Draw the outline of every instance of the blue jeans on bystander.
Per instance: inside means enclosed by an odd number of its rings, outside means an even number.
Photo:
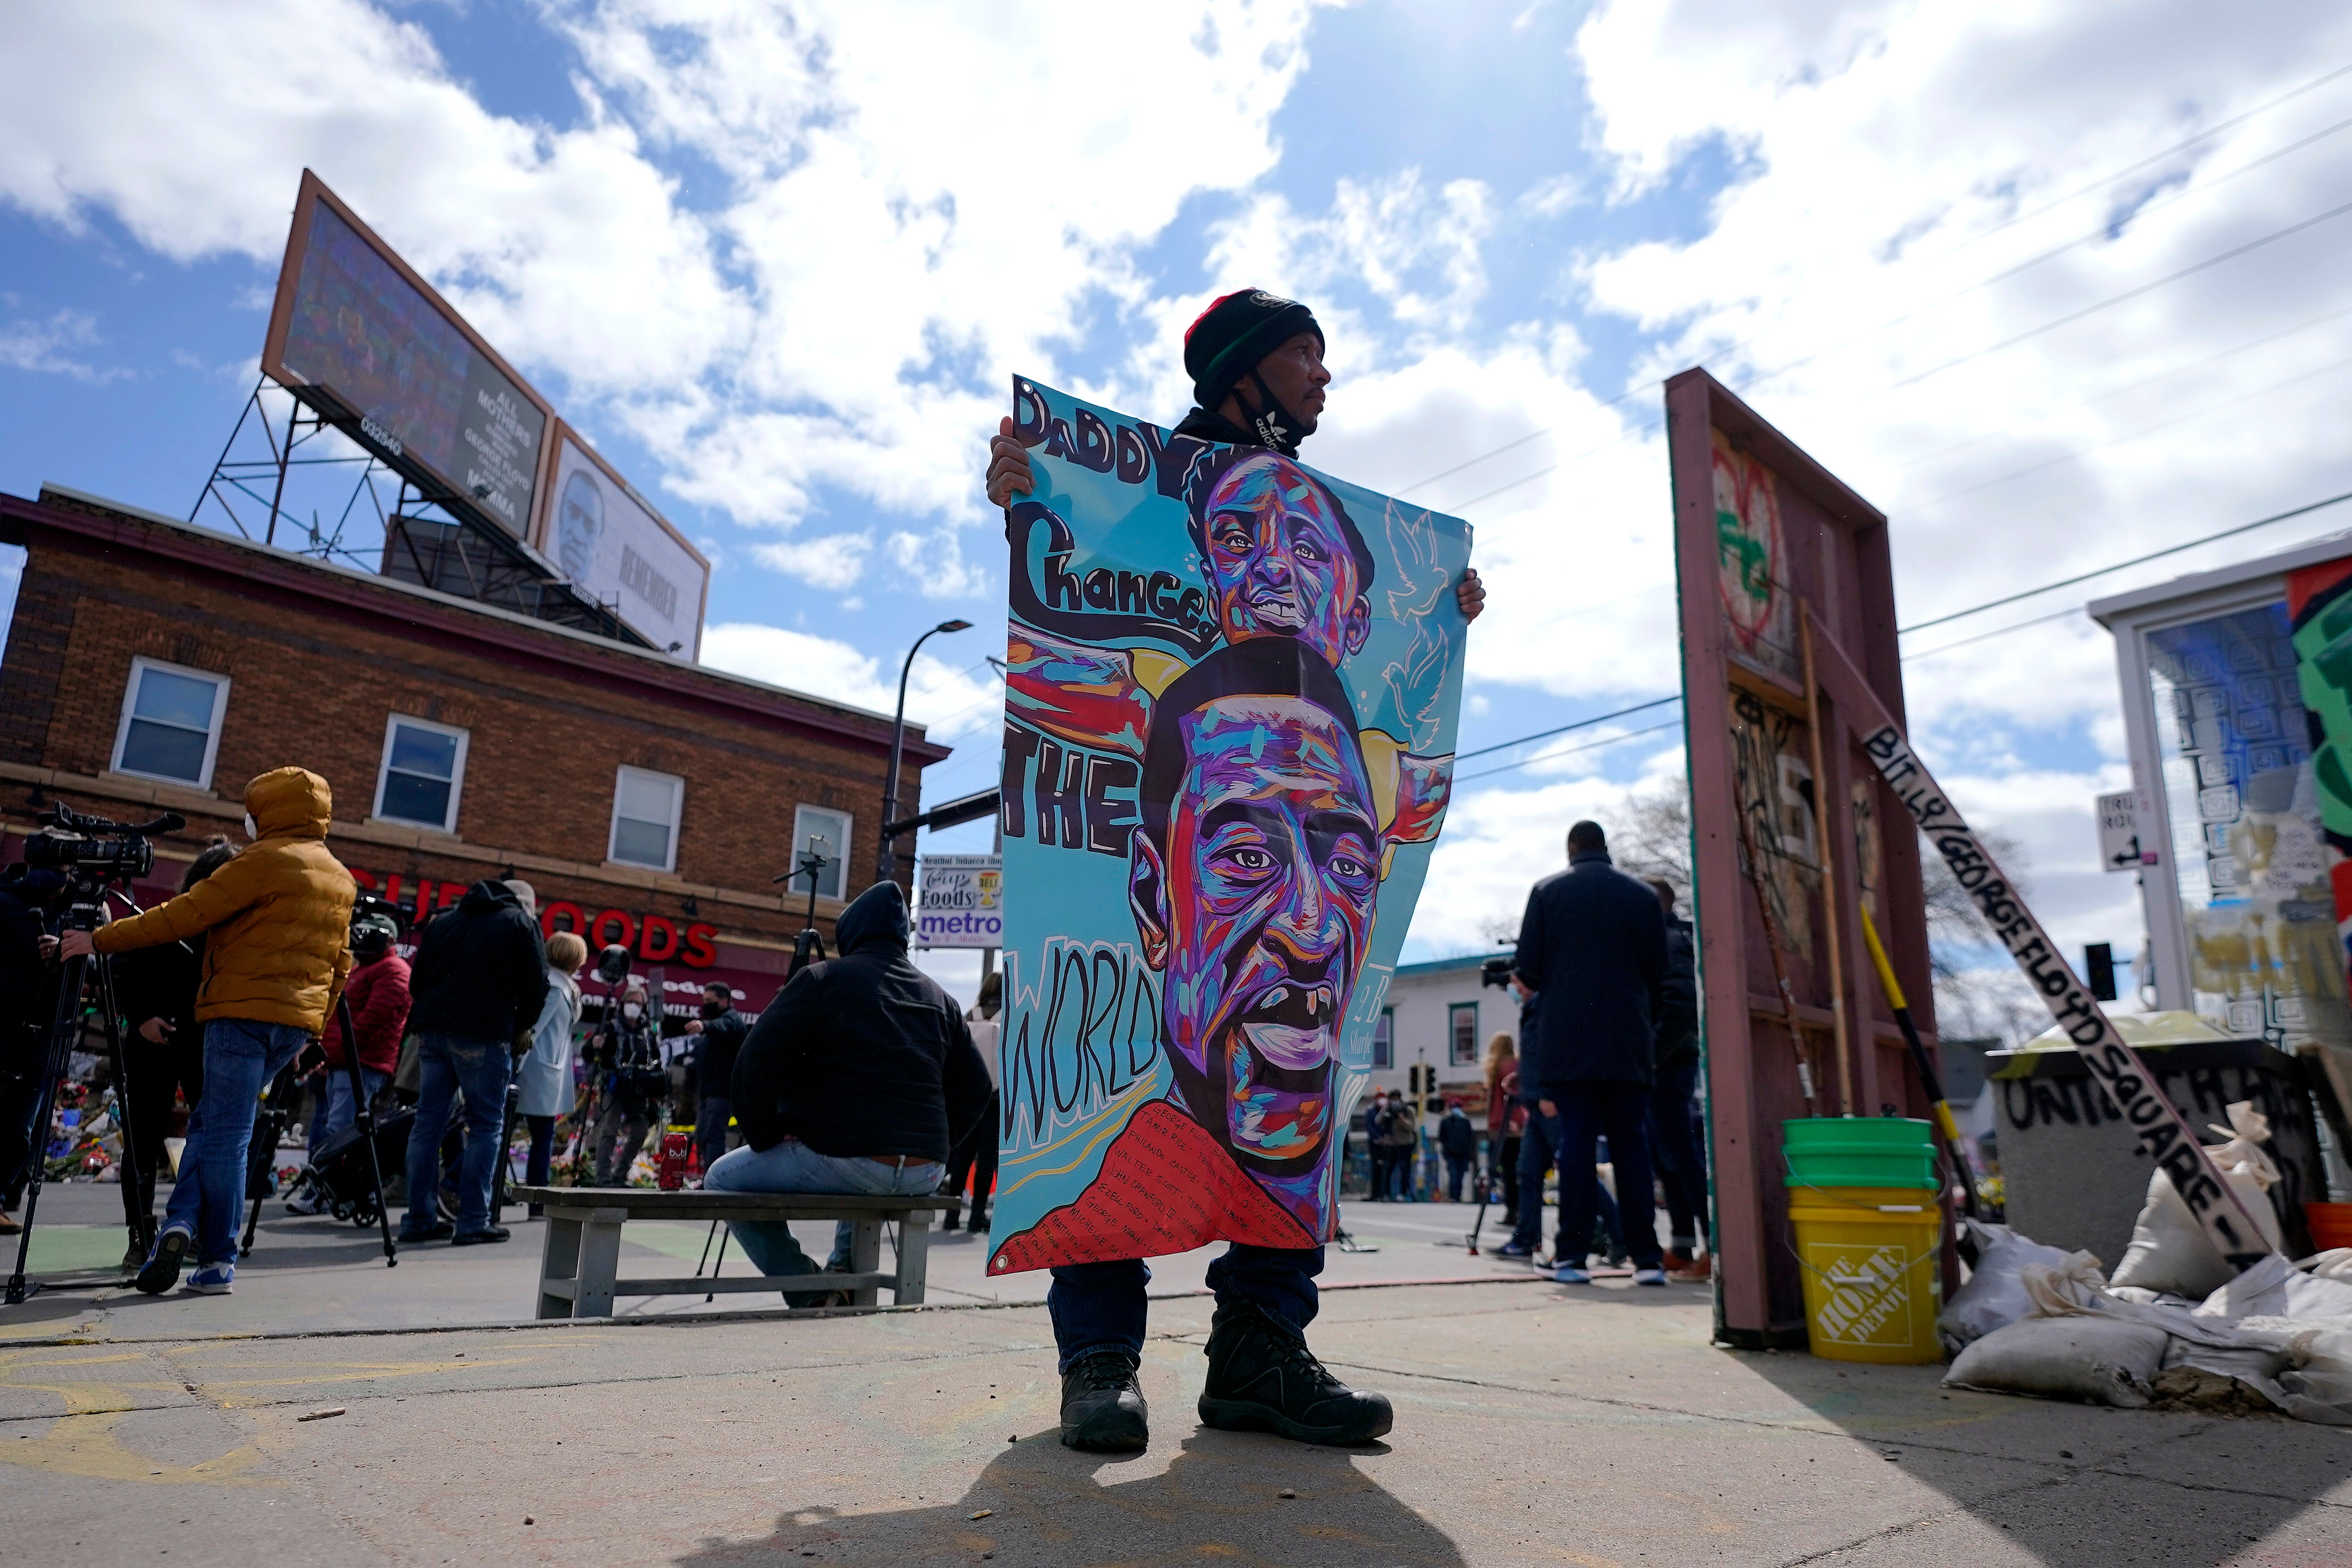
[[[936,1193],[944,1176],[941,1162],[908,1160],[896,1166],[866,1158],[826,1155],[789,1138],[762,1151],[742,1145],[719,1156],[704,1174],[702,1191],[835,1194],[875,1195],[920,1195]],[[730,1231],[745,1254],[764,1276],[814,1274],[824,1268],[804,1253],[786,1221],[730,1222]],[[845,1267],[849,1259],[853,1227],[849,1222],[837,1223],[829,1262]],[[813,1297],[786,1295],[789,1304],[803,1305]]]
[[[205,1025],[204,1087],[200,1101],[191,1115],[177,1176],[168,1202],[163,1229],[177,1229],[194,1237],[199,1265],[225,1263],[234,1259],[239,1221],[245,1201],[249,1147],[261,1091],[313,1037],[299,1026],[247,1020],[214,1019]]]
[[[406,1157],[409,1205],[403,1237],[415,1240],[438,1224],[439,1146],[446,1131],[455,1097],[463,1092],[467,1142],[457,1184],[459,1210],[454,1224],[457,1235],[478,1235],[490,1227],[490,1200],[504,1130],[505,1103],[512,1060],[507,1042],[429,1030],[419,1035],[420,1096]]]

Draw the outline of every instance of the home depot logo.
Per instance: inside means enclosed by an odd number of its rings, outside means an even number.
[[[1902,1247],[1885,1247],[1866,1251],[1831,1244],[1815,1244],[1808,1247],[1810,1265],[1820,1273],[1825,1299],[1815,1314],[1815,1328],[1823,1339],[1837,1342],[1905,1348],[1911,1344],[1907,1277],[1912,1260]]]

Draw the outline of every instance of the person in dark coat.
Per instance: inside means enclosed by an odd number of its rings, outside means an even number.
[[[1367,1137],[1370,1202],[1390,1201],[1391,1161],[1385,1135],[1388,1108],[1388,1092],[1383,1089],[1375,1092],[1367,1102],[1362,1117],[1364,1131]]]
[[[732,1110],[731,1091],[734,1066],[751,1025],[733,1005],[734,992],[727,983],[715,981],[706,984],[698,1017],[686,1024],[686,1033],[697,1037],[694,1061],[698,1097],[695,1141],[702,1171],[706,1173],[726,1151]]]
[[[191,1111],[202,1101],[204,1031],[194,1016],[201,984],[205,932],[183,939],[126,952],[112,960],[117,1005],[130,1026],[122,1040],[131,1136],[139,1174],[141,1211],[151,1213],[159,1173],[167,1160],[164,1141],[170,1133],[175,1100],[183,1097]],[[203,881],[236,854],[226,837],[215,837],[189,866],[179,887],[183,893]]]
[[[1445,1164],[1449,1202],[1462,1203],[1465,1180],[1476,1150],[1475,1132],[1458,1099],[1448,1099],[1446,1110],[1437,1129],[1437,1142]]]
[[[810,964],[792,978],[754,1025],[736,1058],[730,1099],[746,1143],[720,1157],[704,1176],[704,1190],[929,1195],[940,1185],[951,1146],[986,1114],[992,1085],[960,1005],[907,957],[911,928],[904,891],[894,880],[871,886],[845,909],[835,925],[839,956]],[[730,1222],[745,1255],[767,1275],[819,1273],[783,1222]],[[852,1226],[838,1224],[829,1267],[838,1271],[849,1266]],[[824,1304],[827,1292],[795,1292],[785,1298],[793,1306]]]
[[[526,883],[484,879],[470,887],[456,907],[438,915],[422,934],[411,978],[412,1005],[407,1024],[419,1041],[420,1096],[406,1161],[410,1205],[401,1234],[407,1243],[449,1238],[457,1245],[506,1241],[509,1232],[490,1221],[490,1199],[503,1141],[507,1093],[516,1037],[539,1019],[548,984],[546,950]],[[436,1213],[440,1142],[458,1092],[463,1091],[467,1142],[457,1185],[457,1213],[454,1228]]]
[[[66,894],[66,879],[55,869],[35,869],[19,861],[0,870],[0,1211],[14,1211],[30,1176],[34,1121],[47,1057],[47,1031],[54,1011],[59,971],[44,953],[46,932]],[[7,1212],[0,1212],[0,1235],[16,1235],[22,1227]]]
[[[1655,1025],[1654,1053],[1655,1079],[1650,1106],[1653,1156],[1669,1218],[1669,1244],[1663,1263],[1675,1279],[1709,1279],[1711,1270],[1696,1262],[1701,1251],[1698,1239],[1706,1207],[1706,1170],[1691,1113],[1700,1058],[1699,1014],[1696,984],[1695,931],[1691,923],[1675,917],[1675,893],[1671,884],[1659,878],[1648,880],[1666,918],[1669,966]]]
[[[1612,867],[1600,825],[1580,820],[1568,833],[1570,868],[1538,882],[1529,894],[1513,965],[1518,988],[1540,998],[1532,1030],[1540,1047],[1527,1053],[1544,1114],[1552,1121],[1562,1194],[1554,1275],[1562,1283],[1590,1283],[1586,1268],[1598,1209],[1597,1142],[1607,1134],[1619,1193],[1633,1194],[1622,1206],[1635,1284],[1664,1286],[1664,1277],[1649,1195],[1652,1186],[1647,1125],[1657,1018],[1663,1009],[1669,964],[1664,916],[1651,889]]]

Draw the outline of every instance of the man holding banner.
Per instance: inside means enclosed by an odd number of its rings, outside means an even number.
[[[1138,1376],[1150,1273],[1142,1259],[1228,1238],[1207,1279],[1216,1297],[1202,1422],[1335,1445],[1368,1441],[1391,1429],[1390,1402],[1334,1379],[1304,1344],[1336,1205],[1332,1154],[1370,1057],[1364,1007],[1375,1015],[1448,794],[1461,626],[1484,606],[1476,573],[1427,576],[1444,540],[1466,555],[1466,529],[1385,503],[1377,539],[1349,510],[1385,500],[1320,479],[1293,460],[1325,403],[1324,336],[1305,305],[1249,289],[1216,300],[1185,334],[1197,405],[1171,434],[1076,404],[1059,419],[1043,389],[1016,382],[1023,414],[993,439],[986,492],[1006,513],[1015,554],[1004,803],[1007,864],[1072,868],[1014,916],[1031,929],[1008,934],[1003,1120],[1007,1157],[992,1271],[1051,1267],[1066,1445],[1107,1452],[1143,1447],[1149,1433]],[[1116,971],[1108,1012],[1060,1005],[1070,975]],[[1110,868],[1088,853],[1123,864],[1118,928],[1104,918]],[[1039,499],[1029,447],[1042,444],[1061,492]],[[1118,1020],[1056,1045],[1057,1018]],[[1381,890],[1402,850],[1412,868],[1384,906]],[[1390,574],[1376,617],[1370,584],[1385,560]],[[1028,834],[1022,796],[1034,775],[1035,835]],[[1049,533],[1044,558],[1024,563],[1036,530]],[[1077,972],[1066,961],[1081,942],[1095,956]]]

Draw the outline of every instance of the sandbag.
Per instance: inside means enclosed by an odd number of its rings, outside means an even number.
[[[2062,1317],[2026,1317],[1983,1336],[1959,1352],[1943,1383],[1947,1385],[2137,1408],[2149,1404],[2151,1385],[2163,1361],[2168,1337],[2162,1328],[2090,1314]]]
[[[1954,1354],[1981,1337],[2030,1314],[2033,1308],[2020,1276],[2028,1266],[2045,1267],[2078,1278],[2087,1271],[2087,1283],[2100,1285],[2099,1259],[2088,1252],[2072,1252],[2032,1241],[2008,1226],[1962,1219],[1976,1246],[1977,1262],[1968,1281],[1955,1293],[1937,1318],[1938,1333],[1948,1352]]]
[[[2237,1273],[2221,1255],[2163,1170],[2152,1173],[2144,1206],[2136,1223],[2130,1245],[2110,1278],[2110,1287],[2136,1287],[2201,1300],[2229,1283]],[[2280,1246],[2280,1225],[2266,1191],[2279,1180],[2277,1169],[2259,1145],[2269,1138],[2268,1120],[2247,1100],[2227,1106],[2231,1127],[2211,1127],[2227,1140],[2205,1151],[2273,1250]]]
[[[2352,1275],[2333,1271],[2308,1271],[2273,1253],[2227,1282],[2191,1310],[2199,1318],[2240,1319],[2252,1317],[2303,1320],[2352,1318]]]

